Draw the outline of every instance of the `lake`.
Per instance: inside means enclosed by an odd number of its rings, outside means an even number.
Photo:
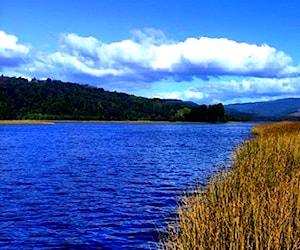
[[[167,221],[174,219],[177,203],[183,193],[199,183],[203,184],[218,169],[229,163],[234,149],[243,141],[249,137],[252,124],[248,123],[227,124],[137,123],[56,123],[52,125],[0,125],[0,249],[156,249],[159,232],[165,232]]]

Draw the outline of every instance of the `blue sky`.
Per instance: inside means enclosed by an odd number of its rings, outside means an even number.
[[[298,49],[300,42],[300,0],[281,1],[277,0],[270,1],[216,0],[205,1],[179,0],[81,0],[66,1],[50,0],[2,0],[0,4],[0,73],[9,76],[19,76],[31,78],[49,78],[94,85],[112,91],[119,91],[146,97],[175,98],[209,104],[218,102],[229,103],[268,100],[289,97],[300,97],[300,54]]]

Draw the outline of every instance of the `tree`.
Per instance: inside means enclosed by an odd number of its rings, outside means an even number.
[[[207,120],[207,106],[205,105],[200,105],[200,106],[192,108],[190,113],[188,115],[187,113],[186,119],[187,121],[198,122],[206,122]]]
[[[27,119],[35,117],[37,119],[65,119],[88,120],[160,120],[167,121],[173,119],[178,111],[185,108],[190,109],[195,105],[186,102],[157,99],[149,99],[121,93],[104,91],[104,89],[79,84],[62,82],[48,78],[47,80],[39,80],[33,79],[29,83],[27,79],[11,77],[0,77],[0,111],[1,115],[0,119]],[[180,117],[185,116],[185,110]]]
[[[174,116],[173,116],[171,120],[176,121],[185,121],[187,116],[191,113],[191,109],[187,107],[184,107],[184,108],[177,110],[177,111]]]
[[[209,106],[208,109],[208,121],[211,122],[223,122],[225,118],[225,112],[223,104],[219,103],[219,104]]]

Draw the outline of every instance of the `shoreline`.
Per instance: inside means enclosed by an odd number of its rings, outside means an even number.
[[[188,123],[186,122],[182,122],[178,121],[174,122],[170,121],[157,121],[143,120],[129,121],[131,120],[117,121],[112,120],[112,121],[106,120],[108,121],[100,120],[51,120],[0,120],[0,125],[29,125],[31,124],[52,125],[56,123],[105,123],[127,123],[146,124],[152,124],[150,123],[157,124],[167,124],[167,123],[171,124]]]
[[[220,172],[213,176],[205,187],[198,186],[190,193],[183,195],[182,201],[178,207],[176,212],[178,219],[169,224],[167,235],[161,238],[162,249],[222,249],[226,248],[231,249],[298,249],[300,241],[300,188],[300,153],[299,149],[300,141],[300,122],[284,121],[258,124],[250,130],[255,137],[247,140],[235,150],[230,172]]]
[[[44,120],[0,120],[0,125],[29,125],[33,124],[31,125],[37,124],[52,125],[56,122],[52,121]]]
[[[119,123],[140,124],[226,124],[244,123],[246,122],[227,121],[229,122],[223,123],[219,123],[199,122],[194,122],[174,121],[161,121],[141,120],[124,120],[120,121],[112,120],[0,120],[0,125],[49,125],[53,125],[56,123],[109,123]]]

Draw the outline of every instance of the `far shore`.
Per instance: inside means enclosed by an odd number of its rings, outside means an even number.
[[[184,122],[179,122],[161,121],[139,120],[134,121],[128,120],[119,121],[111,120],[112,121],[106,120],[80,120],[0,120],[0,125],[18,125],[37,124],[43,124],[48,125],[46,124],[65,123],[182,123]]]
[[[40,124],[49,125],[57,123],[123,123],[144,124],[167,124],[165,123],[174,124],[210,124],[212,123],[202,122],[193,122],[173,121],[161,121],[141,120],[124,120],[120,121],[112,120],[0,120],[0,125],[21,125]],[[240,122],[230,121],[226,123],[242,123]]]
[[[42,120],[0,120],[0,125],[21,125],[38,124],[52,124],[56,123],[54,121]]]

